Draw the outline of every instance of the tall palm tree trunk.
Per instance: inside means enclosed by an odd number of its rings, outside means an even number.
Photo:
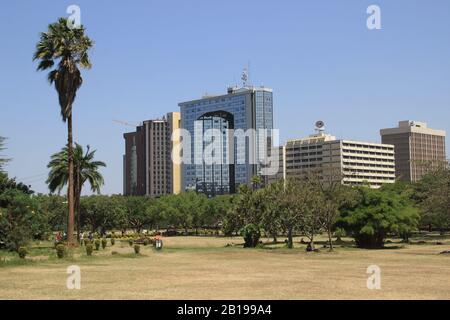
[[[76,173],[76,177],[77,177],[75,185],[76,194],[75,195],[75,209],[77,216],[77,239],[78,243],[80,243],[81,225],[81,207],[80,203],[81,191],[81,179],[80,175],[79,168],[77,168]]]
[[[67,233],[67,241],[69,246],[74,246],[75,244],[73,235],[74,231],[74,178],[73,174],[74,172],[73,151],[73,147],[72,124],[72,114],[71,112],[67,119],[68,127],[68,164],[69,168],[68,173],[69,177],[68,178],[68,210]]]

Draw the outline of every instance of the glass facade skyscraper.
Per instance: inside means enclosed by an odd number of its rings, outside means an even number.
[[[211,196],[221,194],[234,193],[240,184],[250,184],[252,177],[260,172],[260,160],[266,156],[268,147],[271,143],[271,138],[273,126],[273,93],[270,88],[247,86],[240,88],[228,88],[228,93],[224,95],[203,97],[202,99],[179,103],[181,114],[181,128],[187,130],[190,136],[190,145],[184,144],[183,148],[189,148],[190,161],[182,163],[182,189],[187,190],[196,190]]]

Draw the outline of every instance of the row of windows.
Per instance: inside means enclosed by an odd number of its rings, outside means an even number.
[[[384,153],[368,151],[356,150],[343,149],[343,152],[347,153],[358,154],[374,155],[379,156],[384,156],[391,157],[394,155],[391,153]]]
[[[392,150],[393,152],[394,148],[392,147],[381,146],[371,145],[358,144],[348,143],[343,143],[343,146],[351,147],[362,148],[370,149],[387,150]]]
[[[390,162],[394,163],[396,161],[393,159],[382,159],[367,157],[363,157],[347,156],[343,156],[344,159],[357,160],[367,161],[382,162]]]

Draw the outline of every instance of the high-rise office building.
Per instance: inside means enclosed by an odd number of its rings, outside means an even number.
[[[182,190],[196,190],[211,196],[236,192],[238,185],[243,184],[250,184],[253,176],[260,175],[262,166],[260,162],[267,154],[268,145],[272,145],[271,137],[273,126],[273,94],[271,89],[263,87],[244,86],[240,88],[229,86],[227,94],[215,96],[207,96],[197,100],[183,102],[179,104],[181,112],[181,127],[189,132],[191,138],[189,151],[190,155],[189,163],[183,162],[182,169]],[[205,161],[205,152],[213,144],[217,147],[212,156],[214,161]],[[252,133],[251,129],[259,133]],[[211,136],[211,132],[216,133]]]
[[[446,131],[428,128],[426,123],[406,120],[408,121],[400,121],[398,127],[394,128],[383,129],[380,131],[382,142],[394,145],[396,157],[396,176],[401,180],[414,182],[420,180],[427,171],[437,166],[442,165],[446,160],[445,141]]]
[[[358,185],[368,185],[373,188],[377,188],[384,184],[395,182],[395,164],[394,145],[345,140],[339,140],[335,137],[321,132],[312,135],[307,138],[288,140],[285,147],[285,178],[299,178],[313,172],[317,173],[326,180],[339,179],[345,185],[357,186]]]
[[[136,132],[124,133],[125,144],[124,167],[124,189],[123,193],[126,195],[144,195],[152,197],[158,197],[169,194],[179,193],[181,188],[181,172],[180,165],[172,162],[172,151],[174,143],[179,139],[176,135],[180,125],[180,115],[177,111],[168,114],[162,119],[144,121],[142,125],[137,127]],[[174,137],[171,136],[175,133]]]
[[[278,170],[276,174],[270,175],[267,176],[267,182],[268,184],[276,182],[285,178],[285,171],[286,171],[284,158],[285,160],[285,150],[286,150],[285,146],[280,146],[278,147],[274,147],[274,152],[278,152]]]

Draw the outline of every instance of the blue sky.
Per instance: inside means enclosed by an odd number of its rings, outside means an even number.
[[[43,0],[39,1],[3,0],[0,12],[1,57],[0,62],[0,135],[9,137],[7,154],[14,159],[7,168],[10,175],[23,179],[39,192],[46,192],[45,176],[50,155],[60,149],[66,142],[66,128],[61,120],[55,90],[46,83],[46,74],[36,72],[32,54],[40,32],[60,16],[67,16],[66,9],[71,3],[81,6],[82,21],[96,44],[91,55],[94,68],[84,73],[84,82],[74,106],[74,125],[76,142],[98,149],[97,157],[109,165],[103,171],[106,181],[103,193],[122,193],[122,158],[124,147],[122,134],[133,129],[112,122],[117,119],[135,123],[178,110],[178,103],[199,97],[205,93],[224,93],[227,85],[239,82],[241,71],[250,61],[250,81],[255,84],[274,88],[275,127],[280,128],[281,140],[311,134],[315,120],[321,119],[327,123],[327,131],[341,138],[379,141],[379,128],[395,126],[399,120],[411,119],[427,121],[431,127],[450,130],[450,2],[446,0],[407,0],[385,1],[345,0],[240,1],[236,0],[144,1],[81,1]],[[369,31],[366,26],[366,9],[372,3],[381,7],[382,30]]]

